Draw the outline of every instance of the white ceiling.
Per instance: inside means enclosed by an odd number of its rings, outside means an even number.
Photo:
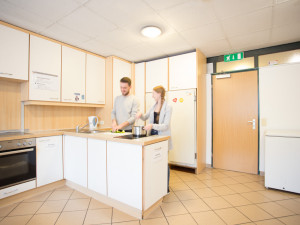
[[[52,38],[104,56],[115,55],[131,61],[142,61],[189,51],[198,48],[208,57],[293,42],[300,41],[300,0],[0,0],[0,20],[7,22]],[[163,29],[163,34],[155,39],[149,39],[141,36],[140,29],[147,25],[156,25]]]

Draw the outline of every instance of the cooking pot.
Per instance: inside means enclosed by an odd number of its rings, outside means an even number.
[[[133,136],[138,137],[145,137],[147,135],[147,131],[145,129],[144,131],[144,126],[132,126],[132,132]]]

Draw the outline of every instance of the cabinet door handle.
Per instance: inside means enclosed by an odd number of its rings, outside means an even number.
[[[30,149],[16,151],[8,152],[0,153],[0,156],[10,155],[15,154],[29,152],[35,150],[32,148],[28,148]]]
[[[32,73],[35,73],[43,75],[51,76],[58,77],[58,75],[54,74],[47,73],[36,71],[32,71]]]
[[[14,75],[10,73],[0,72],[0,74],[7,75],[13,76],[11,75]]]
[[[18,189],[13,190],[8,192],[5,192],[4,195],[5,195],[18,191]]]

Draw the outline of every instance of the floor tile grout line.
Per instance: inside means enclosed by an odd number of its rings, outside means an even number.
[[[169,221],[168,221],[166,216],[161,206],[159,206],[164,216],[165,220],[166,220],[168,225],[169,225]]]
[[[36,214],[45,203],[46,201],[47,200],[43,201],[43,203],[41,205],[35,212],[32,216],[27,222],[26,224],[28,224],[31,220]],[[49,197],[51,194],[48,196]]]
[[[186,207],[182,201],[183,200],[181,200],[178,198],[181,203],[188,213],[193,219],[196,223],[197,225],[198,223],[189,211]],[[207,205],[205,202],[204,203]],[[210,208],[209,205],[208,207]],[[196,193],[195,192],[195,194],[196,194]],[[197,196],[198,196],[198,195],[197,194]],[[202,201],[203,201],[203,200],[202,199]]]
[[[23,200],[22,201],[15,203],[10,204],[6,206],[6,207],[13,204],[17,204],[15,205],[17,206],[13,207],[14,208],[10,210],[8,214],[7,212],[7,215],[2,218],[2,220],[6,217],[8,217],[11,212],[16,209],[16,207],[17,207],[21,204]]]
[[[87,208],[86,211],[84,219],[82,225],[84,225],[85,221],[88,211],[92,198],[90,196],[89,201],[89,203]]]
[[[54,225],[57,224],[58,221],[60,217],[64,211],[65,208],[67,204],[75,190],[73,189],[71,189],[72,191],[64,206],[56,220],[54,224]]]
[[[113,222],[112,223],[113,220],[113,210],[114,208],[112,206],[111,211],[112,209],[111,218],[111,225]]]
[[[289,209],[279,204],[275,201],[271,201],[276,204],[276,203],[280,206],[293,213],[293,215],[297,214],[293,211],[292,211]],[[259,204],[268,203],[272,203],[270,202],[265,202],[261,203],[258,203],[256,204],[258,207],[266,212],[271,215],[271,214],[264,209],[260,206],[259,205]],[[272,216],[274,217],[273,214]]]
[[[262,220],[253,220],[251,219],[240,210],[236,207],[235,206],[236,210],[237,210],[246,217],[252,222],[254,222],[254,223],[258,221],[264,221]],[[276,218],[274,217],[268,213],[264,210],[262,211],[264,211],[273,218]],[[255,205],[257,204],[253,204],[251,205]]]

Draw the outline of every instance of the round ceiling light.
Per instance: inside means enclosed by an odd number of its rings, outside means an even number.
[[[141,32],[145,37],[154,38],[159,36],[162,32],[160,28],[153,26],[146,26],[148,27],[144,27],[141,31]]]

